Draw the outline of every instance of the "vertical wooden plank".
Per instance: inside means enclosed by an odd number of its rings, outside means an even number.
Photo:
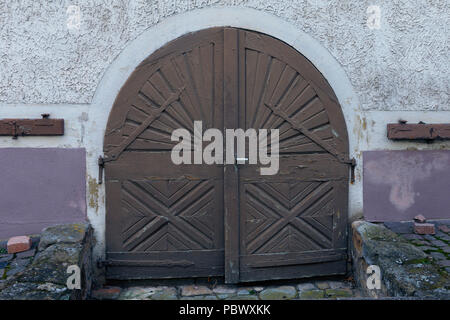
[[[121,182],[116,180],[112,181],[107,179],[105,184],[106,192],[106,214],[105,218],[106,226],[106,252],[115,251],[121,251],[122,247],[121,233],[121,229],[123,222],[121,218],[121,212],[122,208],[121,201]]]
[[[214,28],[186,35],[168,44],[149,57],[146,62],[135,70],[121,90],[111,112],[105,138],[105,150],[110,150],[126,142],[128,149],[114,160],[105,164],[106,197],[107,201],[106,226],[106,254],[108,258],[107,277],[117,279],[149,279],[224,276],[224,260],[223,165],[175,165],[171,160],[172,143],[169,138],[174,130],[182,128],[192,131],[193,122],[197,120],[203,121],[203,128],[224,128],[223,119],[223,28]],[[166,99],[179,92],[168,104]],[[144,129],[137,133],[136,127]]]
[[[213,69],[213,86],[212,121],[211,127],[220,129],[224,128],[224,102],[223,91],[224,85],[223,81],[224,65],[224,55],[223,30],[220,35],[220,41],[215,41],[213,49],[213,59],[212,63]],[[216,198],[217,208],[221,212],[217,214],[217,218],[221,220],[217,222],[215,231],[217,235],[215,241],[217,241],[216,247],[224,249],[224,193],[224,184],[223,169],[222,172],[221,179],[216,181]],[[224,167],[221,165],[217,165],[219,166]]]
[[[251,127],[247,127],[247,105],[246,90],[247,86],[246,83],[247,79],[246,74],[246,60],[245,37],[245,30],[239,30],[237,42],[238,44],[238,72],[237,76],[238,86],[238,109],[236,113],[238,114],[237,127],[246,130]],[[246,249],[247,245],[245,232],[247,215],[244,214],[246,209],[245,194],[245,184],[240,178],[238,182],[239,198],[239,204],[238,208],[239,212],[239,257],[247,254]],[[249,152],[249,145],[246,145],[245,152],[245,157],[249,157],[248,150]],[[247,165],[241,163],[238,167],[238,174],[242,168]],[[239,265],[239,269],[241,269],[241,265]]]
[[[236,165],[232,164],[224,164],[224,187],[225,193],[224,197],[225,235],[225,283],[237,283],[239,280],[239,213],[238,170]],[[239,88],[238,75],[238,29],[226,28],[224,30],[224,131],[227,129],[234,129],[238,123],[238,100]]]
[[[330,88],[320,90],[316,83],[327,83],[322,76],[302,55],[274,38],[249,31],[240,31],[238,39],[239,127],[258,129],[281,129],[281,145],[280,174],[272,176],[260,176],[258,171],[250,165],[239,165],[240,229],[239,282],[284,279],[345,273],[346,263],[343,254],[346,250],[346,230],[348,195],[348,178],[339,174],[337,181],[329,172],[343,172],[347,166],[334,158],[332,153],[315,163],[317,170],[302,165],[306,158],[318,156],[317,151],[323,149],[321,142],[333,138],[332,145],[342,154],[348,154],[347,136],[341,110]],[[320,136],[313,140],[303,132],[319,128]],[[289,167],[297,167],[303,170],[287,174],[283,169]],[[337,143],[332,130],[338,131],[341,143]],[[279,111],[287,112],[284,117]],[[242,108],[248,112],[242,114]]]
[[[334,218],[334,222],[335,228],[333,231],[333,240],[334,248],[339,249],[347,247],[347,242],[348,226],[347,222],[348,218],[348,186],[347,188],[348,180],[346,179],[344,180],[340,180],[334,181],[334,195],[336,203],[335,206],[336,210]]]

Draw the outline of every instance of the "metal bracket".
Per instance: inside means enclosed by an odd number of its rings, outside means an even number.
[[[53,136],[64,135],[64,119],[49,119],[50,114],[42,114],[42,119],[0,119],[0,136],[12,136],[13,139],[16,139],[20,136]]]
[[[103,174],[105,162],[105,159],[101,156],[99,156],[98,161],[99,170],[98,173],[98,184],[102,184],[103,182]]]
[[[99,155],[98,162],[99,169],[98,174],[98,184],[103,184],[103,174],[105,163],[112,161],[117,160],[124,150],[154,121],[174,102],[180,99],[181,94],[186,87],[183,86],[170,95],[170,97],[154,112],[147,117],[138,128],[131,133],[121,144],[117,146],[103,157]]]
[[[153,121],[157,120],[164,111],[174,102],[180,99],[180,97],[185,87],[181,87],[171,94],[163,104],[146,118],[144,120],[130,135],[111,151],[107,153],[105,158],[105,162],[117,160],[122,153],[142,132],[148,128]]]
[[[337,150],[330,144],[323,140],[318,136],[314,133],[310,131],[305,127],[295,121],[286,114],[286,112],[267,103],[264,104],[276,115],[280,117],[289,123],[292,127],[294,129],[300,132],[309,139],[317,144],[321,147],[326,151],[335,157],[339,162],[347,164],[351,166],[351,183],[353,184],[355,181],[355,172],[356,162],[355,158],[349,159],[346,155],[341,153]]]
[[[355,168],[357,164],[356,163],[356,159],[354,158],[350,158],[352,159],[346,160],[343,162],[346,163],[349,165],[350,165],[351,171],[351,180],[350,180],[352,184],[355,182]]]
[[[101,269],[101,268],[110,266],[114,266],[118,267],[122,266],[143,267],[161,267],[165,268],[178,267],[182,267],[184,268],[193,266],[196,264],[192,261],[186,260],[121,260],[108,259],[104,260],[97,260],[97,267]]]

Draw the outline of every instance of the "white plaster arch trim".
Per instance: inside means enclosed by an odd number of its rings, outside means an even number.
[[[285,42],[293,47],[311,61],[324,76],[330,84],[338,98],[342,108],[347,126],[347,130],[351,131],[354,114],[358,109],[358,99],[344,70],[336,59],[316,40],[293,25],[278,17],[261,11],[249,8],[224,7],[216,8],[207,8],[195,10],[170,17],[145,31],[136,38],[124,49],[107,69],[100,81],[93,100],[92,109],[101,108],[102,117],[95,117],[98,126],[103,121],[106,129],[106,122],[114,101],[120,89],[138,64],[155,51],[167,43],[187,33],[213,27],[228,26],[248,29],[268,34]],[[354,150],[355,143],[349,133],[350,143],[350,151]]]
[[[105,72],[98,85],[89,113],[91,128],[87,130],[88,148],[88,174],[95,178],[98,170],[96,162],[96,158],[102,153],[104,133],[109,115],[115,99],[120,89],[138,64],[155,51],[167,43],[187,33],[213,27],[228,26],[252,30],[264,33],[279,39],[293,47],[311,61],[327,80],[333,89],[341,105],[349,134],[350,156],[359,156],[361,142],[354,132],[358,126],[359,104],[358,98],[344,70],[335,58],[317,41],[300,29],[280,18],[264,12],[248,8],[226,7],[216,7],[199,9],[169,17],[156,25],[149,28],[128,44],[126,48],[118,55]],[[357,167],[357,181],[350,189],[350,216],[362,208],[362,192],[359,168]],[[96,214],[89,214],[92,223],[98,226],[97,235],[103,234],[104,225],[104,206],[100,206]],[[104,190],[102,187],[99,193],[99,203],[104,199]]]

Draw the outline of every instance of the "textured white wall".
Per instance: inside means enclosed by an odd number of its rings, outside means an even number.
[[[90,103],[100,80],[107,67],[129,42],[145,30],[171,16],[198,8],[224,6],[248,7],[270,13],[283,19],[320,42],[340,63],[349,77],[360,100],[361,108],[365,110],[450,110],[449,97],[449,48],[450,2],[446,0],[331,0],[127,0],[77,0],[44,1],[22,0],[14,1],[0,0],[0,101],[28,103]],[[79,5],[82,13],[82,21],[80,30],[68,30],[66,26],[67,15],[66,10],[69,5]],[[381,10],[381,28],[372,30],[366,26],[368,5],[377,4]]]
[[[103,255],[105,210],[104,203],[104,187],[97,184],[97,158],[102,152],[103,137],[108,115],[117,93],[137,64],[159,47],[185,33],[209,27],[229,25],[267,33],[290,44],[312,61],[330,82],[342,106],[349,134],[351,155],[358,159],[356,183],[350,186],[350,215],[354,216],[362,212],[362,151],[380,149],[450,149],[450,142],[427,144],[390,142],[386,137],[386,123],[403,119],[413,123],[421,120],[429,123],[450,121],[449,86],[448,14],[450,7],[449,1],[377,1],[324,1],[318,0],[290,1],[145,1],[141,0],[127,1],[93,0],[87,1],[48,1],[45,5],[29,0],[12,2],[0,1],[0,118],[37,117],[44,112],[66,119],[66,135],[62,137],[30,137],[13,140],[8,137],[0,137],[0,147],[85,147],[87,151],[87,188],[88,216],[96,231],[98,242],[95,253]],[[66,8],[72,4],[79,5],[82,11],[80,30],[68,30],[66,26]],[[372,30],[366,26],[367,15],[366,10],[372,3],[381,7],[381,28]]]

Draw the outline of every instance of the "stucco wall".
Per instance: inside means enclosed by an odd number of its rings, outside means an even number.
[[[346,1],[299,0],[229,1],[117,1],[109,0],[69,1],[48,1],[44,4],[29,0],[10,1],[0,0],[0,118],[38,117],[44,112],[66,120],[66,134],[61,137],[30,137],[13,140],[8,137],[0,137],[0,147],[38,147],[87,148],[87,195],[88,215],[99,241],[95,252],[101,256],[103,249],[105,212],[103,185],[97,185],[97,158],[102,152],[103,137],[109,112],[117,93],[137,64],[159,47],[185,33],[209,27],[229,25],[267,33],[288,43],[310,59],[329,81],[342,106],[349,134],[351,156],[357,157],[356,183],[350,186],[350,216],[362,212],[362,197],[361,152],[365,150],[414,148],[419,149],[450,149],[450,143],[421,144],[408,142],[393,142],[386,139],[386,123],[395,122],[401,118],[410,122],[441,122],[450,120],[449,87],[449,68],[448,15],[450,4],[446,1]],[[79,5],[82,14],[80,29],[67,29],[67,9],[68,5]],[[367,26],[367,7],[374,4],[381,8],[380,29],[372,29]]]
[[[149,27],[171,16],[198,8],[227,5],[252,8],[270,13],[283,19],[318,40],[336,59],[343,67],[360,99],[361,108],[365,110],[450,110],[449,97],[449,45],[448,34],[450,3],[445,0],[380,0],[376,1],[326,0],[196,0],[137,0],[36,1],[28,0],[10,1],[2,0],[0,4],[0,101],[27,103],[90,103],[100,79],[111,62],[129,42]],[[79,30],[70,30],[66,27],[67,15],[66,10],[69,5],[80,5],[82,18]],[[380,29],[370,29],[366,26],[368,5],[378,5],[381,10]]]

